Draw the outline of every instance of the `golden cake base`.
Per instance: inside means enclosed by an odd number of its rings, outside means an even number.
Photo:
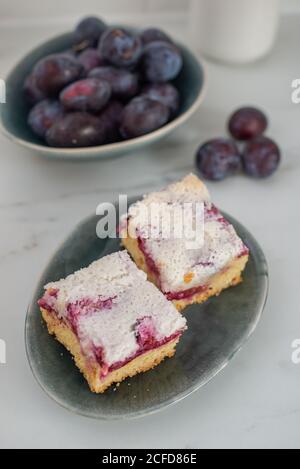
[[[181,311],[188,306],[192,304],[199,304],[207,301],[210,297],[219,295],[223,290],[236,285],[242,282],[242,273],[244,270],[249,259],[249,255],[247,254],[232,261],[221,271],[211,277],[206,285],[204,290],[190,297],[184,299],[172,301],[178,311]],[[143,253],[140,249],[136,239],[128,237],[123,239],[122,243],[134,260],[138,268],[142,269],[148,275],[148,280],[155,284],[159,288],[158,280],[153,272],[149,271],[145,257]]]
[[[145,372],[155,367],[167,357],[171,357],[175,354],[176,346],[179,340],[179,337],[160,347],[144,353],[120,368],[109,373],[106,377],[101,379],[101,366],[97,363],[92,363],[86,359],[81,350],[80,344],[74,332],[61,320],[41,307],[42,316],[46,323],[50,334],[55,336],[58,341],[65,346],[68,351],[73,355],[76,365],[84,376],[87,381],[92,392],[99,393],[105,392],[112,384],[121,382],[127,378],[135,375],[139,373]]]

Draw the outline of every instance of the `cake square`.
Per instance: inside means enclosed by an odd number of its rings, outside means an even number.
[[[89,266],[59,281],[45,285],[45,294],[39,301],[42,315],[47,324],[49,333],[54,335],[72,354],[78,367],[85,377],[92,391],[96,393],[103,393],[111,384],[120,382],[126,378],[148,370],[159,364],[164,358],[173,356],[179,339],[186,327],[186,321],[176,309],[152,283],[148,282],[146,274],[137,268],[126,251],[121,251],[100,259]]]
[[[226,288],[239,284],[242,280],[242,274],[249,259],[249,250],[237,234],[234,228],[223,216],[216,206],[212,204],[209,193],[205,185],[195,175],[190,174],[182,180],[172,184],[163,190],[146,195],[142,200],[132,205],[120,227],[120,232],[123,246],[128,250],[138,267],[147,273],[148,279],[154,283],[163,293],[167,299],[172,301],[176,307],[180,311],[190,304],[202,303],[212,296],[218,295]],[[166,237],[160,230],[164,224],[164,220],[171,211],[186,204],[190,204],[196,208],[190,215],[195,218],[198,205],[202,205],[203,211],[203,234],[199,238],[199,242],[190,247],[184,230],[182,238]],[[152,236],[151,225],[151,219],[146,215],[154,205],[157,216],[155,221],[156,235]],[[190,218],[191,225],[195,226],[195,220]],[[172,218],[176,225],[176,217]]]

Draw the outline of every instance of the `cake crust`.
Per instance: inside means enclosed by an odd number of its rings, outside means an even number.
[[[179,181],[174,183],[169,186],[170,190],[179,193],[185,193],[188,191],[197,193],[200,199],[207,201],[211,199],[207,188],[203,181],[201,181],[198,177],[191,173]]]
[[[211,297],[220,295],[223,290],[231,287],[236,286],[242,282],[242,273],[246,266],[250,256],[247,254],[235,259],[227,265],[225,269],[211,277],[209,283],[205,286],[204,291],[187,298],[179,300],[172,300],[172,302],[178,311],[183,311],[188,306],[195,303],[200,304],[206,302]],[[137,240],[129,237],[122,240],[123,245],[131,255],[137,266],[147,274],[148,280],[155,284],[159,289],[159,282],[157,276],[149,270],[144,254],[139,248]]]
[[[154,368],[166,358],[170,358],[174,356],[179,337],[162,346],[144,353],[120,368],[109,373],[105,379],[101,378],[101,366],[96,362],[92,363],[87,360],[83,354],[77,337],[73,332],[63,321],[59,319],[53,314],[42,308],[41,313],[44,320],[46,322],[49,334],[54,336],[72,355],[76,365],[85,378],[92,392],[99,394],[104,393],[113,383],[120,383],[127,378],[132,377],[140,373],[148,371]]]
[[[145,273],[138,269],[126,251],[120,251],[93,262],[90,266],[80,270],[56,282],[51,282],[45,286],[45,293],[38,303],[50,334],[55,336],[73,356],[77,366],[83,374],[93,392],[101,393],[114,383],[118,383],[127,378],[155,367],[165,358],[173,355],[179,339],[186,328],[186,321],[175,308],[153,284],[148,281]]]
[[[249,258],[249,251],[232,226],[223,216],[219,210],[212,204],[209,193],[204,183],[196,175],[190,174],[181,180],[170,185],[161,191],[148,194],[141,200],[130,207],[127,216],[126,229],[121,226],[121,232],[122,244],[130,254],[138,267],[146,273],[149,280],[156,285],[175,306],[180,311],[190,304],[197,303],[202,303],[212,296],[219,295],[223,290],[242,282],[242,275]],[[166,219],[179,207],[183,208],[186,203],[195,207],[198,203],[203,204],[203,220],[197,232],[203,227],[203,233],[202,242],[196,241],[191,249],[187,247],[185,232],[178,238],[165,238],[162,227]],[[152,204],[162,208],[157,210],[158,216],[152,224],[149,220]],[[195,215],[199,209],[199,204],[187,221],[192,226],[196,226]],[[149,234],[149,229],[154,226],[154,235]],[[168,211],[164,209],[164,204],[168,206]],[[148,218],[143,214],[148,212]],[[177,225],[180,226],[180,218]]]

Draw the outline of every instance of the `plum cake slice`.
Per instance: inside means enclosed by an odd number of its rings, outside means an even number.
[[[146,195],[144,198],[131,206],[120,227],[122,243],[131,255],[138,267],[147,273],[149,279],[160,289],[167,299],[172,301],[179,311],[191,304],[204,302],[211,296],[218,295],[226,288],[239,284],[242,280],[242,275],[249,258],[249,251],[247,247],[237,234],[234,228],[224,217],[216,206],[212,204],[207,188],[195,175],[191,174],[180,181],[170,185],[164,190]],[[173,226],[178,218],[174,215],[177,209],[184,206],[184,203],[196,207],[200,204],[202,208],[202,237],[191,247],[188,242],[188,231],[182,230],[182,237],[168,236],[162,231],[170,222],[173,210]],[[197,227],[195,222],[196,208],[191,213],[190,218],[181,218],[186,224]],[[148,217],[152,207],[157,217]]]
[[[93,263],[89,266],[59,281],[46,285],[44,295],[39,301],[41,312],[50,333],[70,351],[74,358],[77,366],[86,378],[91,390],[96,393],[103,393],[111,384],[120,382],[126,378],[148,370],[159,364],[163,359],[174,355],[176,346],[186,326],[186,321],[175,308],[153,284],[148,281],[145,273],[138,269],[125,250],[107,256]]]

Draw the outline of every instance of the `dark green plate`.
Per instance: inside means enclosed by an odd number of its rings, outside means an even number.
[[[181,101],[180,108],[175,118],[163,127],[144,136],[126,141],[101,146],[81,148],[56,148],[50,147],[43,141],[34,135],[27,124],[28,109],[23,99],[23,85],[26,78],[38,60],[49,54],[70,49],[72,45],[73,33],[67,33],[48,41],[35,49],[27,55],[19,62],[6,79],[6,104],[0,104],[0,126],[5,135],[16,143],[32,152],[48,157],[59,159],[83,160],[98,159],[115,156],[119,156],[140,149],[149,144],[153,143],[166,136],[188,120],[198,109],[204,98],[206,86],[206,76],[204,62],[198,59],[187,47],[179,44],[183,58],[183,68],[180,74],[175,80],[175,84],[180,93]]]
[[[180,341],[175,357],[167,360],[153,370],[124,381],[115,392],[112,388],[103,395],[97,395],[90,392],[87,384],[75,365],[70,355],[54,338],[49,335],[41,317],[37,303],[43,292],[43,285],[50,281],[55,281],[89,264],[98,258],[119,250],[119,240],[110,239],[100,240],[96,235],[96,225],[99,218],[93,215],[81,223],[59,249],[48,265],[39,282],[27,315],[25,333],[27,355],[33,374],[44,391],[60,405],[79,414],[98,419],[122,419],[138,417],[156,412],[176,403],[206,384],[228,364],[254,331],[259,321],[267,298],[268,284],[267,264],[263,252],[251,234],[238,222],[226,215],[233,224],[252,253],[244,275],[244,282],[240,285],[223,292],[219,297],[213,298],[204,304],[191,306],[184,311],[189,328]]]

